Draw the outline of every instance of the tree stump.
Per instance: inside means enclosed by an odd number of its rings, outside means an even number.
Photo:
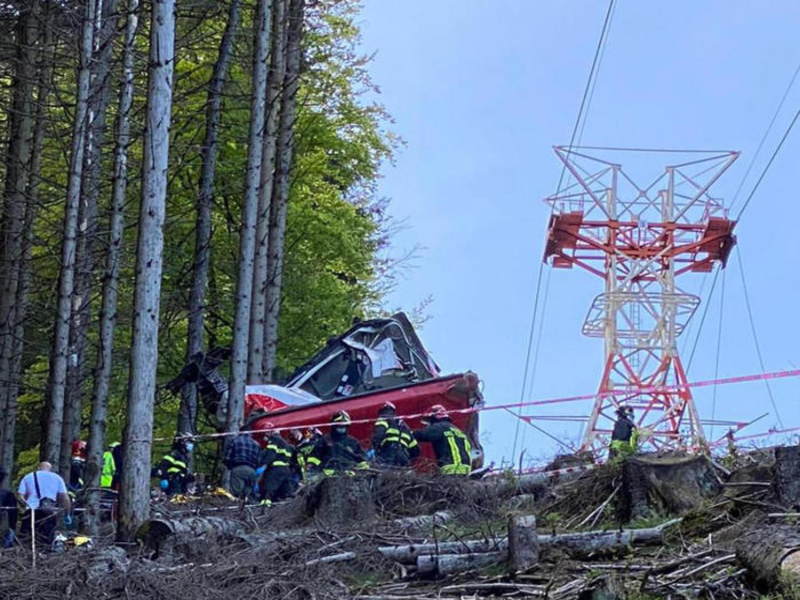
[[[705,456],[684,456],[680,455],[652,456],[644,455],[628,458],[622,465],[622,488],[618,505],[618,513],[621,521],[625,522],[654,513],[679,515],[700,506],[704,499],[714,496],[721,490],[721,484],[710,461]]]
[[[774,485],[776,490],[779,502],[788,507],[795,508],[800,508],[800,446],[796,446],[776,447],[775,452]]]
[[[333,476],[322,479],[310,492],[306,498],[305,511],[307,515],[312,517],[324,524],[333,527],[340,527],[357,523],[362,524],[374,521],[376,517],[375,508],[371,490],[371,480],[365,477]]]
[[[535,516],[530,515],[526,516],[509,516],[508,531],[509,573],[514,574],[526,571],[539,562],[539,539],[537,534]]]
[[[774,525],[755,529],[743,535],[735,545],[735,550],[737,557],[749,570],[759,590],[766,591],[780,584],[790,585],[800,583],[800,533],[795,528],[785,525]]]

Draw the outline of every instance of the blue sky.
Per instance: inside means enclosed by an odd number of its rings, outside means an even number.
[[[378,52],[370,69],[382,92],[381,100],[396,120],[395,129],[407,142],[380,182],[380,192],[392,199],[392,213],[410,225],[395,238],[395,253],[419,245],[423,250],[388,302],[391,306],[413,307],[430,294],[434,299],[421,338],[445,371],[475,370],[483,380],[489,405],[519,401],[535,286],[549,208],[541,200],[555,191],[561,169],[551,146],[568,143],[608,3],[604,2],[509,0],[366,0],[362,16],[363,51]],[[619,0],[582,138],[585,145],[736,149],[743,155],[715,187],[715,196],[732,198],[800,58],[800,4],[795,2],[693,1],[646,2]],[[797,236],[800,208],[795,180],[800,144],[800,128],[788,140],[736,230],[766,370],[800,367]],[[601,281],[578,269],[551,271],[535,377],[526,399],[591,393],[599,382],[603,358],[602,341],[583,337],[580,329],[592,299],[602,291]],[[719,377],[760,372],[735,256],[725,273]],[[778,423],[762,382],[718,388],[715,418],[748,420],[768,411],[773,414],[752,427],[752,434]],[[721,295],[721,280],[710,305],[689,380],[714,378]],[[490,411],[482,416],[483,441],[490,460],[511,459],[517,419]],[[800,104],[800,80],[795,84],[743,191],[746,196]],[[798,380],[783,380],[772,387],[784,426],[799,426]],[[524,445],[528,457],[543,458],[557,449],[551,440],[523,424],[515,453]],[[561,439],[577,440],[581,426],[552,423],[545,428]],[[710,388],[694,394],[702,417],[710,419],[713,401]],[[587,414],[588,404],[572,404],[550,411],[559,414]],[[659,173],[667,161],[655,155],[641,176]],[[698,292],[703,279],[694,275],[681,283]],[[702,309],[689,332],[691,345]],[[710,280],[702,293],[706,303]]]

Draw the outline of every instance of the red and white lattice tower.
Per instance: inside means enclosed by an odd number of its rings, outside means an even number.
[[[637,185],[621,165],[608,159],[622,152],[635,152],[638,160],[647,151],[619,149],[572,148],[561,146],[554,150],[575,181],[547,201],[552,207],[544,259],[555,268],[580,267],[604,279],[605,291],[594,299],[583,326],[583,334],[605,340],[605,364],[599,389],[583,436],[582,449],[599,451],[606,448],[619,405],[633,407],[636,421],[650,447],[658,450],[696,445],[704,442],[704,433],[685,374],[676,343],[701,300],[676,286],[676,277],[689,272],[710,272],[717,261],[724,265],[735,242],[734,225],[721,201],[709,195],[709,189],[737,158],[739,152],[693,152],[690,160],[669,166],[645,187]]]

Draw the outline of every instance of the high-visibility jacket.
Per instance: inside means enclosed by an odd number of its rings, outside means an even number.
[[[318,460],[325,474],[330,475],[340,472],[345,472],[353,468],[360,469],[369,467],[363,450],[356,439],[346,434],[332,432],[320,439],[319,443],[315,444],[312,456]]]
[[[319,456],[320,452],[315,451],[317,445],[322,443],[322,436],[318,435],[303,440],[297,447],[297,460],[304,477],[315,473],[321,469],[321,460]]]
[[[193,479],[188,463],[188,455],[178,448],[174,448],[171,453],[165,455],[150,475],[169,482],[167,492],[170,496],[175,493],[186,493],[189,485]]]
[[[471,471],[471,445],[467,436],[447,419],[434,422],[421,430],[414,432],[414,436],[418,442],[428,442],[432,444],[441,473],[448,474],[468,475]]]
[[[286,442],[281,436],[276,434],[270,437],[266,446],[259,459],[259,463],[266,466],[269,469],[275,467],[285,467],[293,469],[298,469],[298,462],[295,448]]]
[[[376,454],[379,461],[385,464],[402,467],[406,466],[419,455],[419,449],[417,441],[407,426],[402,420],[395,418],[379,418],[375,423],[372,439],[372,447]]]
[[[103,453],[103,465],[101,475],[101,488],[111,488],[116,472],[116,463],[112,451],[109,449]]]

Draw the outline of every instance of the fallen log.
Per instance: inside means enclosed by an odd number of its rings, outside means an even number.
[[[632,545],[657,545],[662,543],[664,530],[680,521],[680,519],[674,519],[659,526],[651,528],[604,531],[582,532],[539,536],[539,544],[548,548],[564,550],[572,557],[584,557],[602,551],[620,550]]]
[[[411,544],[399,546],[378,547],[379,552],[387,558],[406,564],[415,564],[420,556],[427,556],[474,553],[482,553],[508,550],[508,541],[505,536],[496,540],[470,540],[466,541],[419,544]]]
[[[454,516],[451,512],[445,511],[441,511],[428,515],[423,515],[412,517],[408,517],[396,519],[391,522],[398,531],[408,531],[417,529],[421,529],[448,522],[452,520]]]
[[[184,541],[194,540],[201,536],[212,535],[223,537],[236,537],[245,533],[245,525],[240,521],[211,516],[196,516],[177,519],[165,518],[153,519],[142,524],[136,534],[136,539],[152,550],[159,552],[165,548],[167,544],[172,545]]]
[[[752,530],[743,534],[734,545],[736,557],[749,570],[758,586],[763,589],[771,589],[780,583],[789,584],[800,582],[800,533],[794,527],[783,525],[772,525]]]
[[[611,531],[595,531],[547,535],[536,535],[539,548],[557,548],[574,557],[582,557],[600,551],[620,549],[633,545],[656,545],[663,542],[663,533],[669,527],[680,522],[680,519],[673,519],[659,526],[652,528]],[[383,556],[405,564],[413,564],[422,556],[460,555],[472,553],[505,552],[509,547],[509,538],[504,536],[493,540],[472,540],[379,547],[378,550]]]
[[[337,554],[324,557],[307,561],[304,566],[312,566],[318,564],[324,564],[338,562],[343,562],[353,560],[357,556],[355,552],[346,552]]]
[[[487,553],[459,554],[431,556],[420,556],[417,560],[417,571],[419,575],[431,576],[436,575],[443,576],[483,568],[505,560],[508,552],[489,552]]]

